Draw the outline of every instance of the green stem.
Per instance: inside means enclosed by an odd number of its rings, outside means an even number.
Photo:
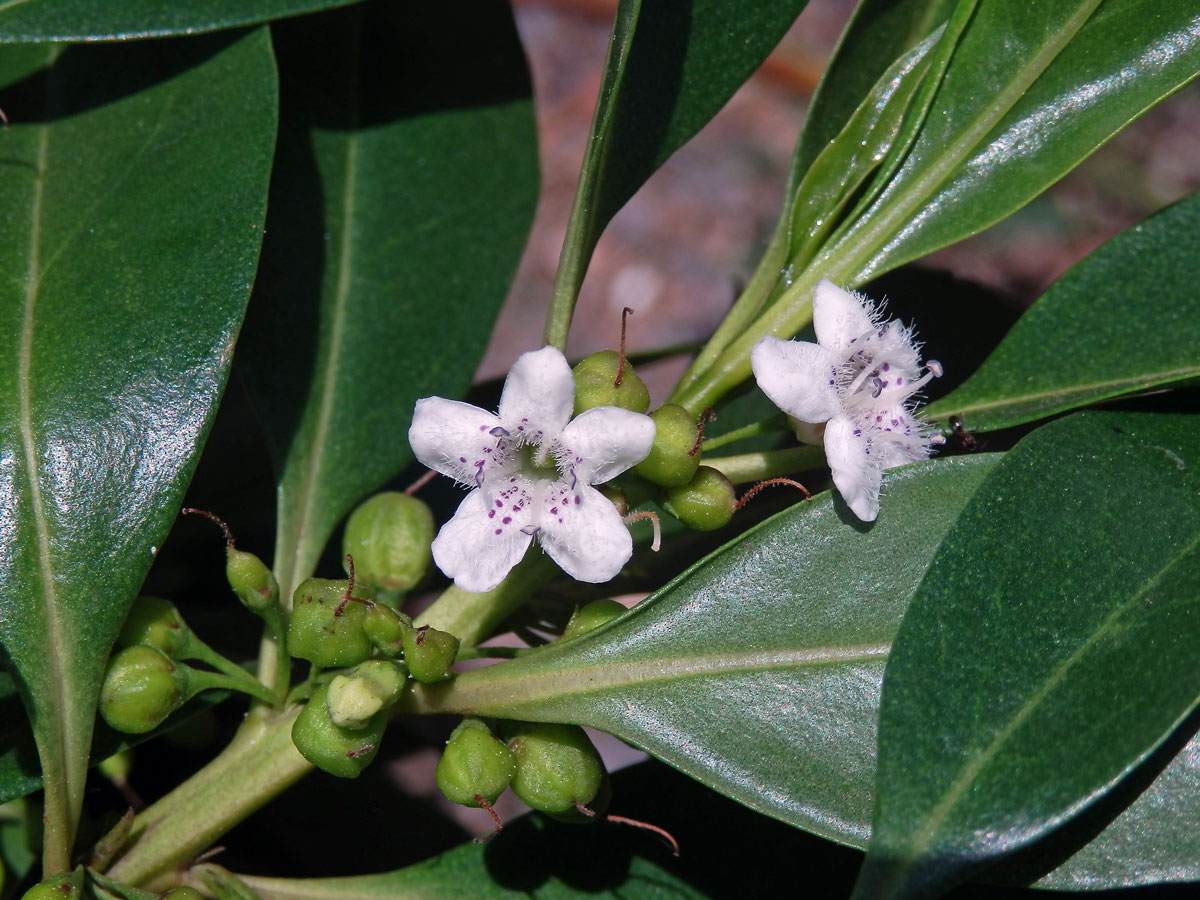
[[[291,728],[302,707],[294,706],[278,712],[260,708],[249,715],[232,742],[216,759],[134,818],[129,847],[107,873],[110,878],[130,885],[146,885],[195,857],[234,826],[313,769],[297,751],[291,741]]]
[[[490,591],[479,593],[470,592],[452,585],[429,607],[414,620],[416,626],[427,626],[453,634],[460,639],[463,648],[473,647],[491,635],[496,626],[526,601],[532,593],[549,579],[555,570],[552,562],[537,549],[532,549],[499,586]]]
[[[701,446],[702,453],[707,453],[718,448],[737,441],[766,434],[772,434],[789,431],[786,414],[778,413],[760,421],[712,438],[703,442]]]
[[[802,446],[783,450],[767,451],[705,460],[705,464],[720,471],[735,484],[753,483],[824,465],[825,458],[823,449],[815,446]]]
[[[188,667],[188,683],[187,700],[206,689],[218,689],[238,691],[246,694],[269,705],[273,706],[279,701],[274,692],[262,684],[249,673],[239,669],[237,674],[227,674]]]
[[[185,660],[196,660],[210,665],[232,681],[224,686],[247,693],[259,700],[278,706],[280,696],[263,684],[243,668],[214,650],[193,633],[191,639],[179,658]]]

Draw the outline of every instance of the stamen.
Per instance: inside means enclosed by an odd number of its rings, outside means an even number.
[[[908,395],[913,394],[932,379],[942,377],[944,370],[940,362],[934,358],[926,362],[926,370],[922,377],[908,386]]]
[[[477,466],[477,470],[475,478],[475,484],[476,488],[481,488],[483,484],[483,473],[484,465],[482,462]]]
[[[491,804],[479,794],[475,794],[473,798],[479,806],[488,812],[493,820],[494,826],[492,831],[488,834],[474,838],[474,843],[480,844],[487,843],[500,833],[503,827],[503,822]]]
[[[496,437],[505,437],[509,436],[509,432],[501,426],[497,426],[489,430],[489,434]]]
[[[932,445],[941,446],[946,444],[947,440],[945,436],[940,434],[932,434],[929,439]]]
[[[535,525],[531,526],[526,525],[520,529],[521,533],[531,536],[535,535],[541,530],[540,527]]]
[[[941,362],[935,359],[926,360],[927,371],[935,377],[942,377],[944,372]]]
[[[653,528],[653,537],[651,547],[652,552],[658,552],[661,545],[661,530],[660,521],[657,515],[651,511],[642,511],[629,514],[623,517],[623,521],[627,526],[637,521],[650,520]]]
[[[634,310],[628,307],[624,307],[622,311],[619,365],[617,374],[613,384],[614,388],[619,388],[622,382],[624,370],[626,363],[626,321],[628,316],[633,314]]]
[[[765,487],[777,484],[785,484],[796,488],[803,492],[807,501],[812,499],[810,492],[800,483],[792,479],[781,477],[777,477],[760,482],[752,487],[738,500],[734,504],[734,511],[739,510],[750,500]]]
[[[874,377],[871,379],[872,389],[871,397],[876,399],[881,395],[884,384],[882,380],[878,377]]]

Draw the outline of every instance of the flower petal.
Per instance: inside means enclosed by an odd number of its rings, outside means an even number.
[[[649,454],[656,432],[654,421],[646,415],[613,406],[602,406],[587,410],[570,422],[563,430],[560,436],[562,452],[557,462],[564,471],[573,471],[576,478],[587,484],[603,483],[618,475],[644,459]]]
[[[838,373],[835,358],[821,346],[807,342],[785,341],[768,335],[756,343],[751,352],[752,369],[759,386],[772,402],[789,415],[806,422],[817,423],[829,420],[842,410],[837,387]]]
[[[511,515],[512,521],[504,525],[502,517],[488,515],[495,509],[481,490],[472,490],[461,503],[453,518],[442,527],[432,544],[433,558],[439,569],[465,591],[485,592],[497,586],[524,555],[532,539],[531,535],[521,530],[532,517],[532,510],[527,509],[520,515]]]
[[[871,330],[876,324],[872,315],[874,309],[870,302],[860,295],[843,290],[827,279],[822,279],[814,289],[813,310],[813,322],[815,333],[821,345],[833,351],[847,348],[853,341]]]
[[[496,438],[489,432],[500,425],[500,420],[491,413],[469,404],[437,397],[429,397],[417,401],[408,435],[410,445],[417,459],[426,466],[465,484],[473,484],[482,468],[491,464],[496,447]]]
[[[614,578],[632,555],[633,547],[630,533],[614,505],[598,491],[581,482],[569,494],[547,496],[546,509],[541,520],[540,542],[547,554],[569,575],[579,581],[594,583],[604,582]]]
[[[839,416],[829,421],[825,431],[824,444],[827,460],[831,469],[833,480],[844,501],[860,520],[867,522],[874,521],[878,515],[881,478],[881,467],[872,456],[872,440],[847,417]]]
[[[510,431],[522,428],[536,444],[539,434],[551,439],[556,437],[569,420],[574,406],[574,381],[570,367],[562,353],[555,347],[545,347],[536,351],[526,352],[517,358],[507,376],[499,404],[499,417]]]

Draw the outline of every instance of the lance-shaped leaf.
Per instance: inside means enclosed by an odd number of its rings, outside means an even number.
[[[0,640],[29,712],[46,783],[46,867],[65,869],[80,803],[104,659],[177,510],[222,388],[257,260],[276,117],[275,71],[267,34],[259,31],[237,37],[90,47],[37,46],[5,48],[0,58],[1,102],[13,125],[4,137],[4,185],[0,214],[0,336]]]
[[[1015,211],[1072,168],[1126,124],[1195,77],[1200,68],[1200,31],[1195,26],[1195,5],[1189,0],[1162,0],[1149,9],[1140,0],[1080,0],[1032,5],[1016,0],[982,2],[961,39],[920,134],[895,177],[872,206],[831,243],[818,258],[817,269],[857,283],[975,233]]]
[[[460,675],[448,686],[424,686],[409,699],[417,708],[590,725],[618,735],[747,806],[806,829],[841,841],[865,841],[872,800],[876,708],[883,665],[908,599],[956,515],[998,457],[980,456],[918,464],[888,473],[880,518],[870,527],[862,526],[839,500],[827,494],[783,512],[747,532],[616,621],[577,640],[511,661]]]
[[[658,168],[716,114],[765,59],[802,10],[808,0],[762,0],[750,4],[729,0],[689,0],[667,3],[650,0],[621,0],[618,5],[601,85],[554,288],[553,307],[544,340],[564,348],[573,308],[594,248],[608,222]]]
[[[533,119],[523,53],[506,3],[475,4],[469,13],[429,4],[374,3],[276,25],[284,113],[263,268],[239,353],[280,468],[276,570],[286,596],[312,569],[334,526],[355,503],[411,461],[406,435],[415,399],[432,394],[456,396],[467,388],[520,255],[535,205],[538,180]]]
[[[1200,194],[1194,194],[1119,235],[1092,253],[1062,277],[1028,310],[983,364],[962,386],[926,409],[930,419],[959,415],[969,430],[982,431],[1016,425],[1079,406],[1200,377],[1200,299],[1195,288],[1200,281]]]
[[[1041,838],[1107,793],[1142,762],[1195,707],[1200,690],[1200,460],[1200,432],[1195,415],[1084,413],[1036,431],[1005,456],[967,505],[936,556],[904,619],[887,666],[880,712],[878,802],[871,842],[855,897],[930,897]]]
[[[168,4],[152,0],[123,0],[119,2],[94,2],[90,0],[11,0],[0,5],[0,40],[7,42],[118,40],[159,36],[190,34],[264,22],[273,19],[345,4],[352,0],[176,0]]]

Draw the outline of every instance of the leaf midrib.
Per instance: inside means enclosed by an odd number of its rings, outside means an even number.
[[[1003,746],[1030,717],[1076,665],[1102,639],[1108,636],[1117,622],[1133,608],[1141,604],[1146,596],[1168,572],[1200,546],[1200,532],[1165,565],[1152,574],[1137,591],[1115,607],[1088,639],[1064,660],[1018,710],[1005,726],[982,751],[974,755],[951,784],[917,833],[917,837],[893,872],[892,884],[896,883],[919,857],[927,853],[939,829],[981,772],[993,761]],[[1073,811],[1090,802],[1091,796],[1081,799],[1045,823],[1050,828],[1069,817]],[[1125,768],[1130,768],[1140,762],[1140,758]]]
[[[869,225],[864,231],[857,231],[861,238],[855,243],[852,234],[846,236],[850,246],[832,246],[821,255],[826,259],[846,258],[861,261],[858,265],[860,280],[866,280],[876,269],[882,252],[899,237],[899,229],[902,224],[911,220],[916,211],[925,206],[927,202],[995,126],[1014,106],[1078,32],[1103,0],[1090,0],[1080,6],[1080,10],[1026,65],[992,103],[988,104],[948,147],[910,188],[901,191],[899,200],[889,209],[885,206],[877,218],[867,214],[861,219]],[[902,181],[894,182],[888,194],[893,194]],[[885,242],[882,246],[875,243],[881,236]]]
[[[855,645],[814,647],[791,650],[716,653],[656,658],[632,661],[622,660],[618,651],[611,661],[603,664],[554,668],[539,668],[512,674],[513,664],[500,664],[460,675],[451,686],[434,697],[422,690],[414,698],[422,712],[522,708],[599,692],[611,695],[615,689],[638,687],[698,677],[724,676],[777,669],[831,666],[884,661],[890,650],[890,641]]]
[[[958,414],[1021,406],[1037,400],[1056,397],[1067,399],[1088,396],[1099,390],[1129,387],[1151,387],[1183,377],[1200,373],[1200,364],[1173,369],[1146,373],[1108,381],[1093,382],[1037,392],[1013,395],[997,400],[964,405],[947,406],[943,403],[931,404],[925,411],[927,417],[932,419],[941,417],[952,412]]]

